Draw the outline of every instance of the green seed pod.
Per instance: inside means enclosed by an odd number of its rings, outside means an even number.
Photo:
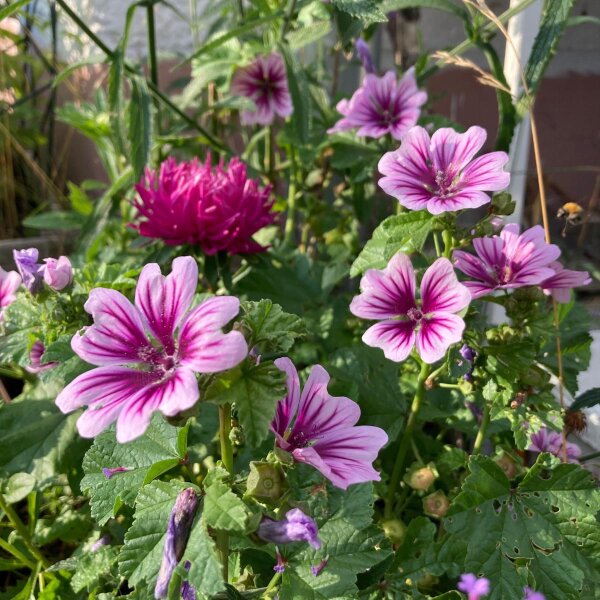
[[[438,477],[437,469],[433,463],[430,463],[425,466],[413,465],[404,477],[404,481],[413,489],[419,491],[426,491],[430,489],[434,482]]]
[[[449,500],[443,491],[439,490],[423,498],[423,505],[424,513],[427,515],[437,519],[444,517],[450,505],[450,501]]]
[[[269,503],[276,501],[281,497],[286,487],[286,481],[283,471],[280,466],[267,462],[252,461],[250,464],[250,472],[247,479],[247,495],[251,496],[262,502]]]
[[[404,540],[407,528],[405,524],[401,520],[397,519],[386,519],[380,523],[381,526],[386,536],[392,543],[396,545],[400,545]]]

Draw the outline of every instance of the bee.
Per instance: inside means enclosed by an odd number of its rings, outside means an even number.
[[[562,236],[565,237],[569,225],[573,226],[581,223],[584,215],[584,210],[582,206],[575,202],[567,202],[557,211],[557,218],[565,218],[565,224],[562,232]]]

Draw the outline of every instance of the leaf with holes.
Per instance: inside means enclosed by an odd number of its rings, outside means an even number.
[[[490,600],[505,598],[519,598],[526,581],[521,566],[527,565],[537,583],[537,588],[546,595],[547,600],[574,600],[582,597],[586,587],[600,585],[600,527],[595,519],[600,506],[600,492],[591,474],[576,464],[563,464],[546,454],[541,454],[536,463],[517,487],[513,489],[501,468],[490,459],[480,456],[471,457],[469,467],[471,472],[453,503],[445,521],[448,536],[445,546],[464,556],[463,572],[473,572],[485,576],[492,581]]]

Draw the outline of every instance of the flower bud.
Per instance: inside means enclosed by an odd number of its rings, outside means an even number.
[[[96,552],[102,547],[110,544],[111,539],[109,535],[105,534],[99,538],[91,547],[90,550],[92,552]]]
[[[46,284],[52,289],[56,291],[64,290],[72,281],[73,272],[70,260],[65,256],[60,256],[59,259],[51,258],[44,259],[45,265],[39,268]]]
[[[39,271],[42,266],[38,262],[39,252],[35,247],[23,250],[13,250],[13,258],[22,279],[23,284],[28,291],[32,293],[36,293],[40,291],[42,287],[42,276]]]
[[[413,489],[419,491],[426,491],[431,488],[431,487],[438,476],[438,472],[433,463],[429,463],[428,465],[421,467],[412,467],[406,475],[405,474],[404,481]]]
[[[401,520],[397,519],[386,519],[380,523],[381,526],[386,536],[393,544],[398,545],[402,544],[404,540],[406,533],[407,527]]]
[[[25,370],[32,374],[36,374],[53,368],[59,364],[58,362],[54,362],[42,363],[41,360],[45,351],[44,344],[38,340],[32,345],[29,355],[30,364],[25,367]]]
[[[132,470],[126,467],[118,466],[119,467],[111,468],[102,468],[102,471],[105,477],[108,479],[112,478],[116,473],[125,472]]]
[[[375,70],[369,46],[364,39],[359,37],[356,41],[355,48],[356,48],[356,52],[364,68],[366,73],[374,73]]]
[[[169,585],[173,572],[183,555],[194,519],[198,503],[198,497],[193,488],[186,488],[179,493],[175,501],[169,520],[164,544],[162,561],[155,589],[155,599],[163,599],[167,597]]]
[[[287,512],[284,519],[277,521],[264,517],[259,526],[256,534],[263,540],[277,544],[283,544],[300,541],[308,542],[313,548],[317,549],[321,547],[321,542],[318,536],[318,527],[315,521],[304,513],[299,509],[295,508]]]
[[[439,519],[445,516],[450,505],[450,501],[449,500],[443,491],[439,490],[423,498],[423,508],[426,515]]]
[[[272,463],[254,461],[250,463],[250,472],[247,479],[247,494],[255,498],[261,502],[270,502],[278,500],[284,492],[286,485],[285,477],[281,468],[277,465]]]

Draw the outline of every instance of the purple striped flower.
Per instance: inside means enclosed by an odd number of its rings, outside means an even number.
[[[45,264],[40,267],[40,274],[43,278],[46,284],[52,289],[56,291],[60,291],[66,287],[71,283],[73,275],[71,262],[67,256],[61,256],[57,259],[53,258],[47,258],[43,260]]]
[[[456,267],[468,276],[477,281],[465,281],[474,299],[484,296],[498,289],[511,289],[533,285],[538,285],[557,274],[551,266],[561,253],[558,246],[546,243],[544,229],[540,226],[535,226],[519,234],[519,224],[508,224],[503,229],[500,235],[473,239],[473,246],[478,256],[462,251],[455,251],[453,256]]]
[[[318,527],[315,521],[298,508],[294,508],[287,512],[284,519],[277,521],[264,516],[257,530],[257,535],[263,540],[277,544],[284,544],[302,541],[309,543],[313,548],[317,549],[321,547],[321,542],[318,536]]]
[[[531,442],[527,449],[534,452],[547,452],[561,459],[563,458],[562,443],[562,434],[544,427],[537,432],[531,435]],[[566,442],[566,456],[567,462],[577,463],[581,455],[581,449],[575,444],[570,442]]]
[[[284,118],[290,116],[293,111],[293,107],[288,85],[285,67],[282,57],[276,53],[272,53],[267,56],[259,56],[248,66],[237,69],[232,79],[231,92],[234,96],[239,96],[247,98],[253,101],[255,105],[255,110],[244,110],[241,115],[241,122],[245,125],[270,125],[277,115]]]
[[[551,295],[557,302],[565,304],[569,303],[572,289],[576,287],[587,285],[592,282],[588,272],[584,271],[577,271],[565,269],[561,263],[557,261],[550,264],[549,267],[554,270],[554,274],[548,278],[542,281],[540,285],[546,295]]]
[[[401,205],[412,210],[426,209],[432,214],[478,207],[491,202],[490,196],[485,193],[505,189],[510,181],[510,174],[502,170],[508,159],[506,152],[492,152],[474,159],[475,154],[482,148],[487,136],[485,130],[480,127],[471,127],[463,135],[450,128],[442,128],[436,131],[431,138],[425,128],[417,126],[408,131],[399,150],[384,154],[377,167],[383,176],[379,181],[379,186],[388,194],[398,199]]]
[[[407,131],[416,124],[420,115],[420,108],[427,100],[426,92],[419,90],[416,82],[414,68],[410,68],[398,82],[394,71],[388,71],[382,78],[370,73],[365,76],[363,83],[350,100],[344,99],[337,104],[336,110],[344,116],[327,133],[334,133],[358,128],[357,135],[375,138],[379,138],[389,133],[395,139],[399,140],[403,138]]]
[[[16,298],[16,292],[20,285],[22,280],[20,275],[15,271],[6,271],[0,267],[0,323],[2,322],[4,309],[10,305]]]
[[[471,573],[462,574],[457,587],[459,590],[466,593],[468,600],[479,600],[484,596],[490,594],[490,582],[486,577],[477,578],[475,574]]]
[[[79,376],[58,395],[56,403],[63,412],[67,413],[86,405],[90,407],[81,416],[76,424],[82,437],[94,437],[116,420],[117,441],[124,443],[142,435],[148,426],[153,412],[159,411],[168,416],[173,416],[193,406],[200,399],[196,373],[213,373],[232,368],[247,356],[247,345],[241,332],[235,331],[224,334],[220,329],[239,313],[239,299],[230,296],[212,297],[190,311],[198,280],[197,264],[192,257],[179,257],[173,261],[171,273],[166,277],[162,275],[158,264],[148,264],[142,269],[137,286],[134,305],[118,291],[98,287],[91,291],[84,308],[94,318],[94,324],[72,337],[72,348],[80,358],[98,367]]]
[[[463,319],[456,314],[468,306],[471,299],[470,291],[458,281],[450,260],[438,258],[427,270],[423,276],[420,288],[421,303],[415,300],[415,273],[410,260],[405,254],[399,253],[394,256],[384,270],[369,269],[361,280],[361,294],[352,300],[350,311],[358,317],[380,321],[365,332],[362,339],[369,346],[381,348],[388,359],[398,362],[406,360],[415,346],[422,361],[432,364],[442,358],[450,345],[460,341],[465,325]]]
[[[25,368],[29,373],[36,374],[56,367],[59,363],[55,361],[53,361],[46,363],[42,363],[42,358],[45,352],[45,346],[41,341],[37,340],[31,347],[29,355],[29,364]]]
[[[35,247],[23,250],[13,250],[13,255],[14,261],[21,276],[23,284],[28,291],[32,293],[36,293],[41,290],[43,283],[43,275],[39,272],[42,265],[38,264],[39,252]]]
[[[318,470],[336,486],[345,489],[351,484],[380,479],[380,474],[371,466],[381,448],[388,440],[386,433],[378,427],[356,425],[361,413],[358,404],[345,397],[332,397],[327,390],[330,377],[321,365],[314,366],[301,393],[298,372],[289,358],[280,358],[275,361],[276,366],[287,374],[287,396],[279,402],[275,416],[271,426],[276,436],[278,446],[292,455],[296,461],[309,464]]]

